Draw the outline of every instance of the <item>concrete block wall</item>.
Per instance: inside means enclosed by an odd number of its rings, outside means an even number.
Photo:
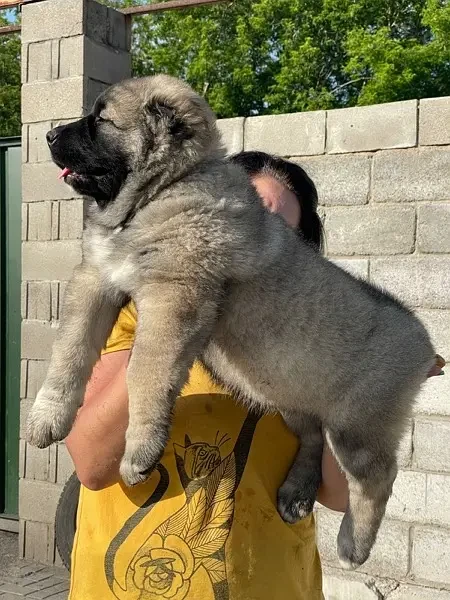
[[[219,124],[229,151],[259,149],[285,156],[299,162],[317,183],[327,239],[326,255],[348,270],[385,286],[415,309],[429,327],[438,351],[450,360],[450,97],[331,111],[222,120]],[[44,376],[58,320],[60,303],[65,283],[79,260],[83,218],[83,200],[57,179],[58,169],[52,165],[45,141],[45,133],[53,124],[79,118],[104,87],[130,74],[129,25],[123,16],[90,0],[48,0],[23,6],[23,266],[22,309],[23,317],[21,405],[22,424]],[[325,593],[327,600],[405,599],[450,600],[450,375],[430,380],[424,388],[400,452],[401,470],[373,556],[358,574],[343,573],[336,564],[335,539],[341,516],[319,508],[317,515],[318,540],[325,571]],[[24,556],[46,562],[56,562],[53,523],[58,497],[72,466],[63,443],[41,452],[26,445],[22,426],[20,478],[21,547]]]
[[[91,0],[46,0],[41,2],[24,5],[22,16],[22,146],[23,150],[22,273],[22,346],[20,480],[20,539],[22,556],[44,562],[60,562],[55,550],[53,524],[57,502],[66,479],[74,470],[64,444],[59,444],[43,451],[30,447],[25,441],[24,425],[29,409],[46,373],[52,343],[58,323],[60,305],[65,283],[81,257],[80,243],[83,229],[83,200],[58,179],[58,169],[51,161],[44,134],[54,125],[79,118],[90,108],[97,95],[110,84],[129,76],[131,72],[130,43],[130,27],[126,17]]]
[[[450,97],[338,110],[226,120],[221,123],[225,141],[232,152],[257,149],[279,154],[301,164],[316,183],[325,228],[327,256],[349,271],[379,284],[405,301],[426,323],[440,354],[450,359]],[[448,373],[426,383],[416,405],[414,417],[403,441],[399,456],[400,470],[381,530],[371,558],[356,574],[340,570],[336,554],[336,539],[342,515],[317,507],[318,543],[324,567],[326,600],[450,600],[450,377]]]

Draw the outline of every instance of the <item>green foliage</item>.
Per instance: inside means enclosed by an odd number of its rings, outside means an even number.
[[[20,135],[21,129],[20,104],[20,95],[21,91],[20,86],[20,37],[17,35],[9,35],[7,36],[0,36],[0,137]],[[0,15],[0,27],[11,24],[4,17]]]
[[[184,78],[200,93],[204,94],[219,117],[290,112],[370,104],[416,98],[450,95],[450,0],[231,0],[216,5],[153,14],[134,19],[133,65],[135,76],[163,72]],[[0,36],[0,136],[20,134],[20,42],[18,36]],[[104,0],[107,5],[118,7],[145,3],[143,0]],[[6,20],[0,16],[0,25],[6,24]]]
[[[134,29],[134,71],[136,75],[164,72],[185,78],[198,92],[203,93],[220,117],[310,110],[367,104],[450,94],[450,6],[447,0],[235,0],[217,5],[181,11],[168,11],[135,19]],[[143,4],[142,0],[115,0],[114,5]]]

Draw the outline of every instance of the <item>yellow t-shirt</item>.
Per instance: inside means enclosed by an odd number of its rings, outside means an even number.
[[[257,416],[249,412],[216,386],[200,364],[195,364],[176,406],[170,440],[160,464],[148,481],[130,489],[119,483],[97,492],[81,487],[77,521],[77,529],[72,556],[71,600],[322,600],[320,560],[315,542],[314,520],[312,515],[293,526],[284,523],[276,510],[276,494],[286,475],[297,450],[297,441],[279,416]],[[132,347],[136,320],[136,310],[130,305],[123,310],[107,344],[106,353]]]

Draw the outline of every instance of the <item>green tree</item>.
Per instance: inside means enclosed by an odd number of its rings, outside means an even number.
[[[349,106],[450,94],[450,0],[236,0],[212,6],[160,13],[134,19],[134,73],[138,75],[166,72],[186,79],[196,90],[205,95],[219,117],[300,111]],[[118,6],[142,4],[142,0],[113,0],[108,3]]]
[[[21,73],[20,64],[20,37],[17,35],[10,35],[6,36],[0,36],[0,137],[20,135],[21,129],[20,100],[21,89],[20,86]],[[4,26],[12,23],[0,14],[0,26]]]

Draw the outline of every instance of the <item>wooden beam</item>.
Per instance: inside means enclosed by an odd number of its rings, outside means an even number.
[[[168,0],[168,1],[145,5],[128,7],[127,8],[119,9],[121,13],[133,16],[140,15],[149,14],[153,12],[158,12],[168,10],[177,10],[212,4],[231,0]]]
[[[12,26],[8,26],[0,27],[0,36],[3,35],[7,35],[15,33],[19,33],[21,30],[21,26],[19,25],[10,25]]]
[[[135,16],[149,14],[155,12],[159,12],[167,10],[178,10],[200,6],[215,4],[222,2],[228,2],[232,0],[169,0],[152,4],[128,7],[120,10],[124,15]],[[10,8],[33,2],[38,2],[43,0],[0,0],[0,9]],[[21,32],[20,24],[8,26],[0,27],[0,36]]]
[[[0,9],[6,9],[15,7],[31,2],[42,1],[40,0],[0,0]]]

